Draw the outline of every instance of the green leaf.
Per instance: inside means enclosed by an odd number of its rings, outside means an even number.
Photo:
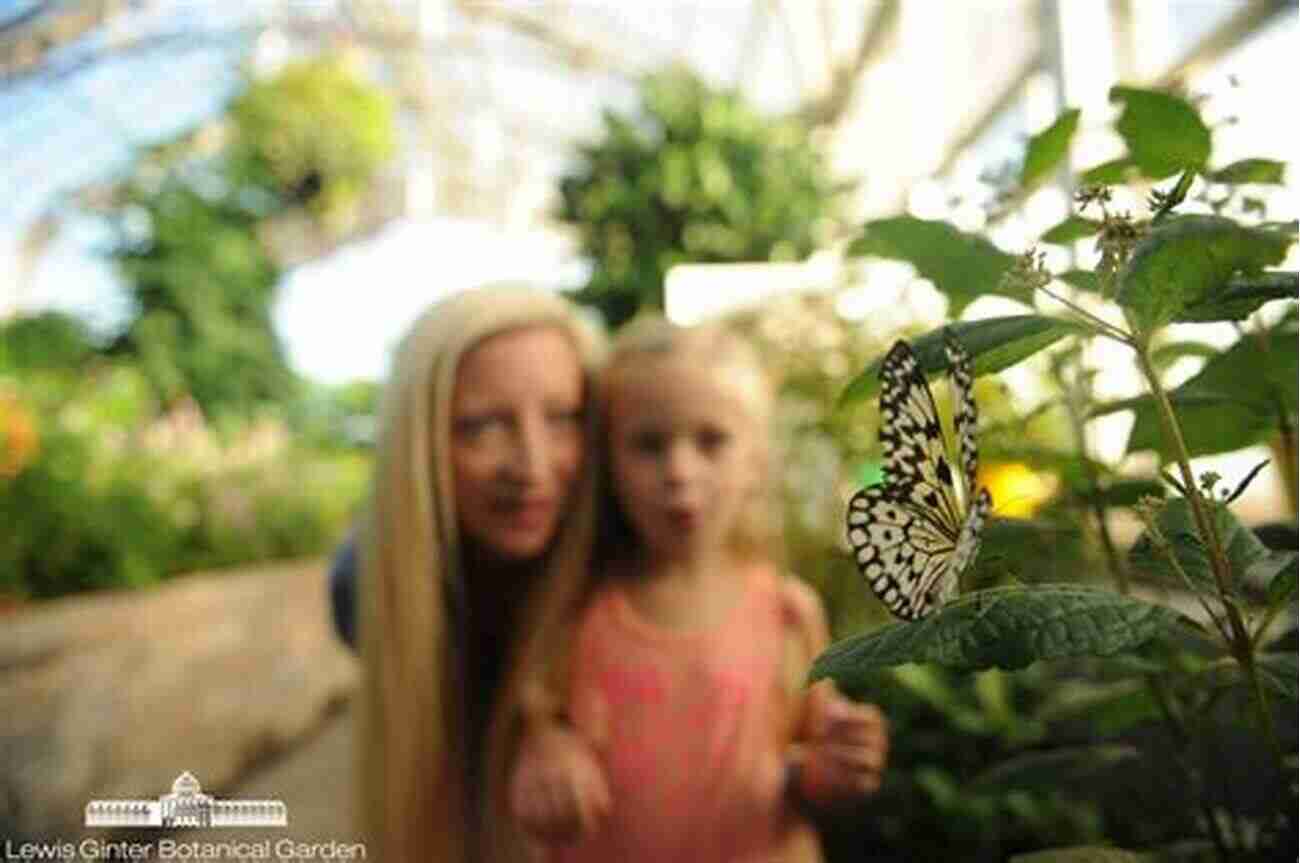
[[[1020,187],[1023,192],[1035,188],[1063,163],[1069,151],[1069,146],[1077,128],[1080,114],[1080,109],[1067,109],[1048,128],[1030,138],[1020,177]]]
[[[968,784],[968,791],[985,792],[1001,790],[1021,790],[1050,791],[1084,782],[1134,760],[1140,755],[1137,748],[1128,744],[1097,743],[1077,746],[1065,746],[1047,751],[1032,751],[1013,756],[974,777]]]
[[[1215,171],[1206,173],[1206,177],[1213,182],[1229,184],[1242,184],[1249,183],[1279,185],[1284,183],[1286,168],[1285,163],[1267,159],[1249,158],[1237,161]]]
[[[1116,301],[1129,310],[1140,328],[1148,332],[1179,318],[1186,308],[1218,300],[1232,285],[1231,278],[1240,273],[1252,274],[1281,262],[1295,238],[1294,234],[1265,228],[1246,227],[1224,217],[1197,215],[1173,219],[1153,230],[1140,242],[1122,271]]]
[[[1149,687],[1143,680],[1130,678],[1107,683],[1097,683],[1081,680],[1061,681],[1034,714],[1035,719],[1048,723],[1075,720],[1086,721],[1091,732],[1101,738],[1120,733],[1161,716],[1160,709]],[[1134,670],[1134,674],[1162,673],[1166,668],[1155,663],[1148,662],[1149,668]],[[1111,660],[1110,666],[1119,665],[1118,660]]]
[[[1247,276],[1240,276],[1231,278],[1222,293],[1208,300],[1190,305],[1174,318],[1179,322],[1242,321],[1267,302],[1280,299],[1295,299],[1300,292],[1300,283],[1295,272],[1270,271]]]
[[[1034,354],[1065,336],[1080,331],[1080,326],[1072,322],[1039,315],[1018,315],[952,323],[910,340],[923,373],[930,375],[946,371],[947,363],[944,351],[943,333],[946,328],[958,338],[970,357],[973,376],[977,376],[1001,371]],[[880,389],[879,372],[884,359],[883,355],[868,365],[846,388],[837,405],[843,407],[858,403],[869,398]]]
[[[1082,186],[1098,186],[1119,185],[1125,182],[1129,169],[1136,165],[1130,157],[1121,157],[1095,166],[1083,172],[1079,179]]]
[[[1095,490],[1085,490],[1076,494],[1083,501],[1106,508],[1117,507],[1132,507],[1145,497],[1163,497],[1166,489],[1162,483],[1151,480],[1132,479],[1134,480],[1117,480],[1104,484],[1102,488]]]
[[[849,246],[848,254],[873,256],[907,261],[913,265],[920,276],[929,280],[950,299],[952,316],[958,316],[970,302],[985,294],[1007,294],[1001,287],[1002,276],[1015,262],[1015,256],[1005,253],[981,236],[962,232],[947,222],[922,220],[907,215],[866,223],[860,236]]]
[[[890,624],[878,630],[839,641],[817,658],[810,675],[812,680],[831,677],[844,689],[853,689],[873,669],[916,662],[932,663],[966,671],[995,667],[1011,670],[1025,667],[1036,661],[1081,656],[1108,656],[1137,647],[1164,630],[1178,617],[1173,610],[1107,591],[1060,584],[1029,587],[997,588],[963,596],[921,621]]]
[[[1041,236],[1041,241],[1049,244],[1068,245],[1079,240],[1095,235],[1100,229],[1101,225],[1099,221],[1076,215],[1072,215],[1051,228]]]
[[[1297,389],[1295,382],[1300,371],[1297,353],[1297,335],[1294,321],[1285,321],[1258,340],[1250,335],[1208,361],[1201,371],[1168,394],[1192,457],[1236,450],[1267,438],[1281,423],[1280,410],[1293,417],[1297,410]],[[1135,409],[1135,421],[1128,440],[1127,451],[1156,450],[1165,462],[1173,459],[1173,450],[1163,436],[1155,403],[1150,395],[1098,407],[1094,416],[1128,408]]]
[[[1072,846],[1043,850],[1010,856],[1008,863],[1153,863],[1157,858],[1151,855],[1107,846]]]
[[[1097,293],[1101,293],[1101,285],[1099,277],[1093,271],[1081,270],[1070,270],[1058,275],[1057,278],[1077,289]]]
[[[1165,370],[1177,360],[1186,357],[1194,357],[1206,359],[1219,355],[1219,349],[1202,342],[1180,341],[1164,344],[1152,350],[1151,355],[1152,364],[1159,370]]]
[[[1289,601],[1297,594],[1297,553],[1284,551],[1283,555],[1290,558],[1279,568],[1273,569],[1272,574],[1267,581],[1268,586],[1267,601],[1269,606],[1276,606]]]
[[[1297,656],[1293,653],[1264,653],[1256,656],[1255,663],[1262,682],[1271,689],[1293,702],[1297,702],[1297,681],[1300,670],[1297,663]]]
[[[1186,168],[1201,169],[1206,162],[1211,152],[1211,132],[1194,107],[1183,99],[1163,92],[1121,86],[1111,88],[1110,101],[1123,103],[1123,110],[1116,123],[1116,129],[1124,139],[1133,162],[1146,177],[1160,180]]]
[[[1165,540],[1171,547],[1184,572],[1193,583],[1206,590],[1216,590],[1216,585],[1208,552],[1196,528],[1190,504],[1184,497],[1169,499],[1157,517],[1156,524]],[[1220,503],[1207,501],[1235,580],[1229,587],[1236,590],[1244,576],[1251,568],[1270,558],[1270,552],[1254,534],[1239,522],[1228,507]],[[1146,530],[1129,551],[1129,562],[1134,568],[1178,586],[1185,584],[1167,556]]]
[[[962,576],[967,589],[1001,583],[1008,577],[1030,581],[1038,571],[1073,571],[1087,563],[1087,549],[1077,524],[1034,519],[992,517],[984,525],[980,552],[967,573]]]

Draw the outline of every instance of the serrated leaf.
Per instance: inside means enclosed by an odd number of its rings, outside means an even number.
[[[1080,176],[1080,184],[1086,186],[1106,186],[1123,184],[1126,180],[1128,171],[1136,166],[1130,157],[1123,157],[1102,163],[1084,171]]]
[[[1080,109],[1067,109],[1048,128],[1030,138],[1022,167],[1019,186],[1023,192],[1036,187],[1063,163],[1069,151],[1070,144],[1077,128],[1080,114]]]
[[[1014,671],[1037,661],[1082,656],[1108,656],[1138,647],[1168,627],[1178,617],[1173,610],[1119,594],[1071,585],[1041,585],[1030,587],[998,588],[965,595],[921,621],[888,625],[876,631],[840,640],[815,660],[810,676],[812,680],[831,677],[844,689],[851,689],[871,670],[914,662],[931,663],[968,671],[996,667]]]
[[[1169,499],[1156,517],[1157,527],[1173,551],[1183,571],[1193,583],[1207,590],[1215,590],[1216,586],[1208,551],[1197,531],[1190,504],[1184,497]],[[1261,562],[1270,559],[1270,552],[1255,535],[1238,521],[1229,508],[1220,503],[1206,501],[1209,508],[1235,580],[1229,587],[1236,590],[1245,573]],[[1148,531],[1144,531],[1129,552],[1129,562],[1134,568],[1178,586],[1185,584],[1167,555],[1151,537]]]
[[[1116,123],[1116,129],[1125,140],[1130,158],[1145,177],[1161,179],[1188,168],[1200,170],[1205,164],[1211,152],[1211,132],[1191,103],[1164,92],[1121,86],[1112,87],[1109,95],[1110,101],[1123,103],[1123,109]]]
[[[1079,331],[1080,327],[1072,322],[1040,315],[1018,315],[979,320],[955,322],[910,340],[911,345],[923,373],[929,375],[947,371],[943,337],[944,328],[948,329],[958,338],[970,357],[972,374],[978,376],[997,372],[1016,364],[1065,336]],[[839,398],[838,406],[843,407],[861,402],[875,394],[880,388],[879,373],[884,356],[871,363],[849,384]]]
[[[946,222],[924,220],[906,216],[867,222],[861,234],[849,247],[848,254],[880,257],[906,261],[912,265],[920,276],[929,280],[950,299],[952,315],[958,316],[970,302],[986,294],[1008,295],[1001,287],[1002,275],[1016,262],[1014,256],[1000,250],[984,237],[963,232]]]
[[[1298,701],[1297,690],[1297,681],[1300,670],[1297,663],[1297,656],[1293,653],[1266,653],[1255,656],[1255,663],[1262,682],[1275,692],[1294,702]]]
[[[1295,237],[1285,232],[1244,226],[1220,216],[1197,215],[1177,217],[1154,229],[1136,246],[1133,254],[1121,272],[1116,301],[1130,312],[1138,328],[1148,332],[1177,319],[1190,307],[1214,302],[1231,287],[1233,276],[1258,274],[1263,268],[1281,263]]]
[[[1231,278],[1223,291],[1208,300],[1190,305],[1175,317],[1176,322],[1203,322],[1244,320],[1267,302],[1282,299],[1296,299],[1300,291],[1300,280],[1295,272],[1282,272],[1278,271]]]
[[[1269,159],[1249,158],[1237,161],[1217,170],[1207,173],[1205,177],[1214,182],[1229,184],[1244,184],[1249,183],[1279,185],[1284,184],[1286,169],[1285,163]]]
[[[1008,863],[1153,863],[1157,858],[1147,854],[1106,846],[1072,846],[1043,850],[1010,856]]]
[[[1013,756],[974,777],[968,784],[968,790],[976,792],[986,792],[1000,790],[1052,790],[1075,785],[1112,770],[1117,766],[1135,760],[1139,755],[1137,748],[1128,744],[1097,743],[1077,746],[1065,746],[1047,751],[1033,751]]]
[[[1093,236],[1100,230],[1101,225],[1099,221],[1076,215],[1071,215],[1044,233],[1040,238],[1041,242],[1060,245],[1068,245],[1082,239]]]
[[[1297,411],[1297,389],[1295,382],[1300,371],[1296,331],[1293,322],[1285,321],[1260,339],[1250,334],[1212,359],[1194,376],[1168,394],[1180,424],[1188,451],[1193,457],[1237,450],[1267,438],[1281,424],[1280,410],[1293,417]],[[1093,416],[1121,409],[1135,409],[1135,421],[1129,436],[1127,451],[1156,450],[1166,462],[1173,458],[1173,450],[1163,435],[1154,399],[1145,396],[1098,407]]]

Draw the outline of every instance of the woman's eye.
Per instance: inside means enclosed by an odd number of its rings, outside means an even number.
[[[634,451],[646,455],[659,455],[666,449],[666,437],[658,432],[638,432],[631,437],[631,444]]]
[[[483,416],[470,416],[458,418],[453,422],[453,431],[458,438],[475,439],[479,438],[503,425],[503,420],[499,417],[491,415]]]
[[[584,412],[580,409],[565,409],[552,411],[548,413],[548,420],[552,425],[563,426],[580,425],[584,416]]]

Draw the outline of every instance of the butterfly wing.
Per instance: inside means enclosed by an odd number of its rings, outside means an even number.
[[[902,619],[915,620],[927,615],[954,591],[960,568],[953,565],[967,526],[960,503],[937,409],[923,373],[908,343],[899,340],[882,363],[881,438],[886,483],[860,491],[851,499],[848,514],[848,538],[859,568],[871,588],[891,612]]]
[[[945,333],[945,352],[949,367],[949,380],[954,410],[954,424],[964,480],[964,498],[969,504],[976,496],[978,465],[978,457],[975,436],[975,431],[978,421],[978,410],[973,396],[972,377],[968,355],[963,347],[950,333]]]
[[[955,545],[962,525],[962,508],[956,493],[953,474],[938,413],[926,379],[910,346],[901,339],[893,346],[882,364],[881,425],[880,438],[887,484],[903,493],[914,507],[927,511]]]
[[[944,601],[955,587],[957,569],[953,565],[959,542],[946,525],[940,524],[929,511],[913,505],[909,489],[888,485],[877,485],[858,491],[850,501],[848,512],[848,537],[858,567],[874,593],[895,616],[908,620],[919,620]],[[978,531],[976,527],[975,542],[978,547]]]

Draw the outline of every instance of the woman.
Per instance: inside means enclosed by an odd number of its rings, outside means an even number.
[[[600,342],[567,302],[549,293],[509,285],[461,293],[432,307],[413,327],[399,348],[384,399],[370,512],[358,543],[361,553],[358,634],[363,666],[361,761],[362,811],[374,860],[399,861],[506,859],[521,854],[499,805],[501,784],[519,735],[521,692],[552,648],[542,635],[563,630],[556,623],[580,590],[590,538],[591,498],[585,462],[588,376],[599,359]]]
[[[358,539],[361,561],[358,640],[364,668],[361,696],[360,783],[369,854],[386,862],[527,860],[528,846],[507,811],[506,776],[514,763],[516,782],[554,784],[548,775],[560,770],[585,802],[576,821],[559,824],[554,839],[590,831],[608,809],[608,792],[593,752],[565,725],[546,686],[550,661],[562,654],[576,605],[586,587],[595,495],[587,449],[596,439],[587,420],[592,378],[603,344],[567,301],[546,292],[500,285],[460,294],[433,306],[412,328],[399,349],[384,398],[370,513]],[[808,745],[830,788],[873,788],[883,768],[885,730],[878,712],[822,692],[813,699]]]

